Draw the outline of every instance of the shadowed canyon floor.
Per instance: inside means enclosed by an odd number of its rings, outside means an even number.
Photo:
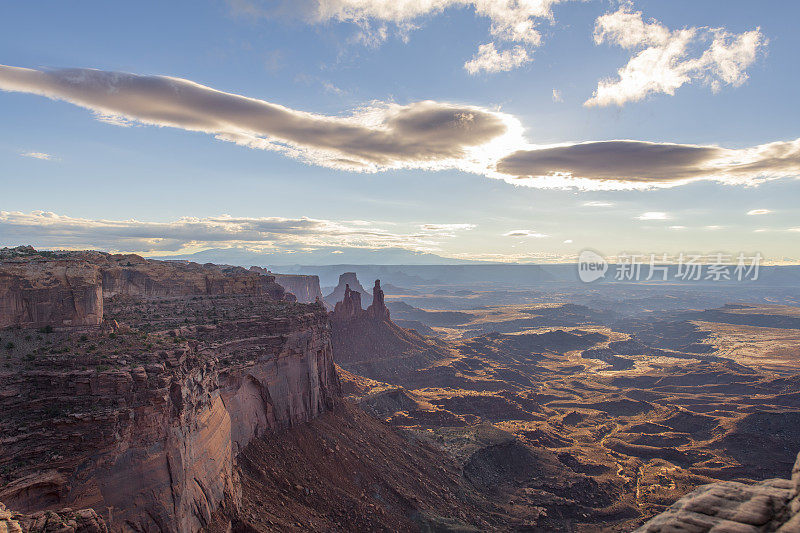
[[[749,482],[785,476],[792,469],[800,442],[800,389],[797,308],[782,306],[730,306],[710,311],[667,314],[646,323],[620,320],[584,306],[558,304],[490,307],[478,310],[421,310],[391,302],[388,306],[432,329],[439,336],[398,356],[403,362],[438,349],[440,360],[401,372],[385,362],[382,367],[343,363],[344,367],[369,376],[344,388],[375,416],[419,439],[432,442],[463,461],[463,474],[477,484],[493,488],[493,497],[519,516],[538,505],[551,518],[563,504],[563,530],[630,531],[698,486],[718,480]],[[476,441],[473,432],[487,423],[509,435],[504,449],[462,451],[464,441]],[[542,483],[547,476],[533,465],[547,465],[556,473],[550,486]],[[486,327],[507,333],[484,333]]]

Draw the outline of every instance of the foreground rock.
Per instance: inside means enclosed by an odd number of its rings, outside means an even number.
[[[702,486],[680,499],[665,512],[657,516],[638,529],[635,533],[676,533],[680,532],[701,533],[758,533],[765,532],[800,533],[800,454],[792,474],[792,479],[773,479],[752,485],[735,482],[722,482]]]
[[[237,268],[148,261],[138,257],[86,253],[70,253],[68,259],[41,256],[14,258],[6,268],[14,273],[22,300],[40,288],[45,302],[65,294],[75,302],[82,289],[60,274],[64,261],[95,276],[87,278],[102,292],[102,327],[74,326],[77,306],[66,306],[57,313],[41,313],[19,324],[36,307],[17,309],[12,317],[20,326],[0,331],[5,353],[0,379],[0,502],[24,514],[66,508],[94,508],[114,531],[195,531],[206,527],[219,505],[238,506],[241,493],[235,470],[236,455],[258,436],[309,421],[331,408],[341,392],[333,361],[327,313],[322,306],[285,302],[283,290],[268,277]],[[42,324],[41,331],[24,327]],[[47,531],[73,531],[48,527]]]
[[[105,533],[109,531],[104,521],[91,509],[86,509],[75,511],[64,509],[57,512],[53,511],[43,511],[27,515],[9,511],[0,502],[0,533]]]

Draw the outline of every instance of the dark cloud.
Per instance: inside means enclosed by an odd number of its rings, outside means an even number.
[[[724,150],[716,147],[655,143],[636,141],[600,141],[532,150],[520,150],[502,158],[497,164],[497,170],[504,174],[520,176],[545,176],[557,174],[567,174],[572,176],[597,180],[614,180],[636,182],[660,182],[690,179],[707,170],[706,165],[723,154]]]
[[[507,127],[504,115],[473,106],[424,101],[404,105],[376,103],[347,117],[331,117],[299,111],[266,101],[219,91],[184,79],[82,69],[69,69],[46,71],[0,66],[0,89],[37,94],[71,103],[91,110],[103,120],[119,123],[129,121],[210,133],[222,139],[257,148],[278,150],[317,164],[349,167],[360,170],[365,168],[429,166],[433,163],[464,158],[469,149],[481,146],[505,134]]]

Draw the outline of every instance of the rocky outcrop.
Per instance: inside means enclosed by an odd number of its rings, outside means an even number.
[[[314,275],[278,274],[257,266],[252,266],[249,270],[257,273],[273,277],[275,281],[288,292],[294,295],[299,303],[313,303],[318,300],[322,301],[323,297],[318,276]]]
[[[380,285],[380,280],[375,280],[372,303],[365,311],[362,307],[360,291],[352,290],[349,284],[345,284],[345,289],[341,301],[337,302],[331,315],[331,320],[339,322],[363,319],[380,322],[384,321],[389,322],[390,318],[389,311],[385,304],[383,292]]]
[[[722,482],[702,486],[680,499],[665,512],[655,517],[638,529],[635,533],[676,533],[681,532],[704,533],[763,533],[767,532],[800,533],[800,456],[799,454],[790,479],[770,479],[754,485],[735,482]]]
[[[333,291],[324,298],[326,303],[331,307],[344,299],[347,286],[353,291],[358,292],[361,296],[364,305],[371,305],[372,295],[362,286],[354,272],[347,272],[340,275],[338,284]]]
[[[97,326],[103,322],[103,299],[121,295],[150,299],[155,298],[245,294],[277,300],[284,299],[285,290],[270,276],[266,276],[237,267],[226,267],[208,264],[148,260],[136,255],[114,255],[97,252],[37,252],[29,247],[20,247],[15,255],[8,251],[0,257],[0,328],[12,326],[36,328],[49,326],[54,327]]]
[[[345,321],[360,318],[365,314],[361,303],[361,293],[356,291],[351,290],[349,284],[346,284],[344,294],[342,300],[336,303],[333,311],[331,315],[332,320],[339,321]]]
[[[412,374],[418,370],[449,356],[447,349],[439,341],[425,337],[412,330],[405,329],[392,322],[389,311],[386,306],[380,280],[376,280],[373,291],[373,301],[367,309],[362,309],[360,292],[352,290],[349,284],[345,284],[342,300],[336,303],[330,317],[333,347],[337,357],[337,364],[349,371],[374,379],[394,383],[402,376]]]
[[[105,533],[109,531],[105,523],[94,510],[90,509],[77,510],[65,509],[58,511],[42,511],[27,515],[10,511],[0,502],[0,533]]]
[[[389,311],[385,304],[384,297],[384,293],[380,285],[380,280],[375,280],[375,284],[373,290],[373,300],[371,305],[366,309],[366,314],[370,319],[378,321],[388,321],[390,318]]]

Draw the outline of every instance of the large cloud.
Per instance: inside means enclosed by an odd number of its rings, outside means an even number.
[[[600,80],[594,94],[584,105],[593,106],[623,105],[628,102],[641,100],[650,95],[660,93],[673,95],[678,88],[695,80],[699,80],[707,84],[716,92],[724,85],[740,86],[748,77],[746,70],[755,60],[759,51],[768,43],[758,28],[738,34],[732,34],[721,28],[693,27],[672,31],[657,21],[644,22],[641,12],[631,12],[626,4],[617,11],[601,16],[596,21],[594,38],[597,45],[606,42],[636,52],[627,64],[618,70],[618,78]]]
[[[391,225],[378,222],[360,221],[338,221],[303,218],[294,219],[275,217],[234,217],[226,215],[205,218],[185,217],[167,222],[76,218],[42,211],[28,213],[0,211],[0,234],[5,242],[0,242],[0,246],[28,243],[46,247],[90,248],[114,251],[157,252],[178,252],[197,249],[244,246],[254,250],[269,250],[314,249],[335,247],[376,249],[387,248],[400,248],[416,251],[436,251],[443,240],[455,237],[457,233],[474,229],[473,224],[423,224],[406,233],[391,231]]]
[[[69,102],[91,110],[101,119],[117,124],[133,121],[152,125],[173,127],[213,134],[218,138],[255,148],[277,150],[320,165],[355,170],[373,170],[389,168],[462,168],[469,163],[473,164],[488,147],[519,131],[514,119],[504,114],[472,106],[423,101],[406,105],[375,103],[346,117],[332,117],[294,110],[278,104],[220,91],[183,79],[159,76],[149,76],[85,69],[71,69],[44,71],[0,65],[0,89],[35,94]]]
[[[512,49],[497,51],[495,42],[482,45],[475,57],[463,65],[469,73],[508,71],[531,61],[527,51],[541,44],[541,34],[537,28],[540,21],[553,21],[552,6],[569,0],[278,0],[227,0],[235,12],[250,17],[294,16],[313,24],[335,21],[358,24],[361,31],[360,41],[375,44],[385,40],[389,34],[387,24],[394,25],[402,35],[406,36],[420,18],[440,13],[451,8],[472,8],[477,15],[490,19],[490,32],[497,42],[517,43]]]
[[[772,143],[745,149],[726,149],[721,147],[622,140],[576,143],[515,151],[499,160],[496,169],[501,175],[515,175],[518,183],[545,185],[555,187],[571,186],[589,189],[643,188],[672,186],[703,179],[735,184],[754,184],[765,180],[783,177],[797,177],[800,173],[800,139],[793,141]]]

